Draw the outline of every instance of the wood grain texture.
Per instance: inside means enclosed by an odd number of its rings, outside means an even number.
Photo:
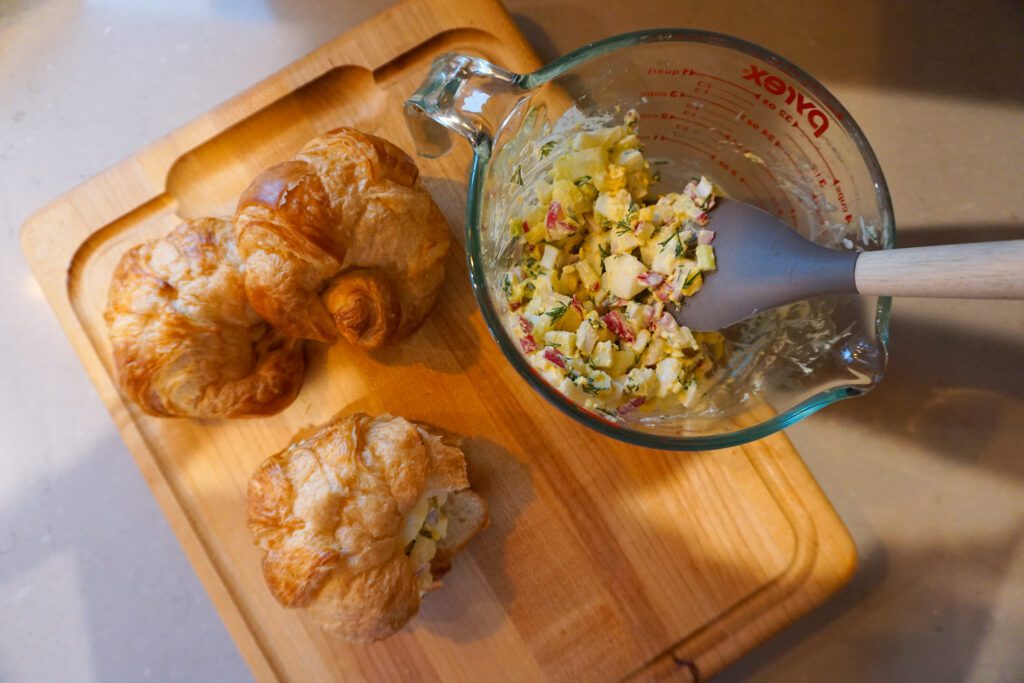
[[[1011,299],[1024,298],[1024,239],[995,242],[932,246],[864,252],[858,256],[855,272],[856,288],[859,293],[884,296]]]
[[[259,681],[648,680],[706,677],[826,598],[850,577],[857,562],[850,537],[788,441],[782,434],[738,449],[685,455],[631,448],[586,430],[541,401],[507,364],[485,329],[471,293],[461,248],[452,250],[443,299],[422,329],[400,345],[369,354],[342,342],[332,347],[310,345],[308,379],[296,403],[276,417],[249,420],[206,421],[153,419],[121,400],[113,385],[102,311],[112,268],[126,248],[168,230],[183,218],[231,212],[238,194],[258,171],[293,154],[306,140],[332,127],[349,124],[413,149],[401,116],[401,102],[418,85],[433,57],[448,50],[472,53],[517,70],[533,69],[538,61],[497,1],[411,0],[378,16],[58,199],[31,218],[22,232],[24,250],[40,284],[223,619]],[[399,636],[371,646],[354,646],[322,632],[299,613],[281,608],[266,589],[244,521],[246,481],[261,459],[285,446],[297,433],[343,410],[398,413],[464,435],[472,482],[491,505],[492,524],[459,558],[441,590],[429,596],[420,615]],[[441,160],[420,160],[422,175],[461,243],[469,149],[460,144]]]

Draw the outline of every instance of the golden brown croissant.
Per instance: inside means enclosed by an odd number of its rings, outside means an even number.
[[[449,569],[452,556],[488,523],[485,501],[469,490],[464,453],[435,434],[400,417],[356,414],[331,420],[312,436],[265,460],[248,484],[248,524],[256,544],[265,551],[262,570],[271,592],[285,607],[307,607],[317,623],[354,641],[370,641],[386,638],[401,629],[418,610],[422,594],[440,586],[438,578]]]
[[[419,180],[417,166],[402,150],[386,140],[342,127],[310,141],[295,158],[267,169],[252,182],[239,199],[235,220],[239,251],[246,264],[246,288],[251,304],[261,316],[288,336],[332,342],[340,335],[369,349],[404,337],[418,327],[434,303],[444,277],[444,260],[451,239],[445,218]]]
[[[206,218],[183,223],[162,238],[136,246],[124,254],[113,275],[105,315],[113,351],[117,381],[123,393],[140,404],[145,412],[159,416],[232,417],[277,413],[293,401],[301,386],[304,369],[302,342],[282,336],[264,323],[247,303],[241,264],[235,248],[233,225],[226,219]]]

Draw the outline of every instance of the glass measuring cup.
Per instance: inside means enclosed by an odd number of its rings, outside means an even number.
[[[467,202],[467,256],[473,288],[486,323],[505,356],[533,388],[567,414],[604,434],[643,446],[676,450],[701,450],[728,447],[766,436],[836,401],[865,393],[882,379],[887,358],[890,299],[847,295],[830,296],[769,311],[724,330],[730,351],[714,384],[696,411],[610,415],[585,409],[557,391],[528,363],[510,331],[500,281],[513,265],[513,240],[506,228],[514,206],[551,167],[541,151],[545,141],[619,122],[626,110],[637,110],[645,155],[661,177],[651,194],[681,190],[690,179],[705,175],[727,195],[774,213],[813,241],[838,249],[891,249],[896,231],[889,194],[881,169],[864,135],[845,108],[818,82],[793,64],[758,46],[727,36],[702,31],[669,29],[630,33],[588,45],[532,73],[519,75],[472,56],[448,54],[435,61],[424,84],[406,102],[406,116],[420,155],[437,156],[448,150],[452,131],[469,140],[474,152]]]

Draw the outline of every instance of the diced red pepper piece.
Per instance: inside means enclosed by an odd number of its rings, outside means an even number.
[[[636,410],[646,402],[646,397],[636,397],[618,408],[617,411],[619,415],[625,415]]]
[[[525,353],[530,353],[534,352],[537,348],[537,344],[535,340],[530,334],[520,339],[520,343],[522,348]]]
[[[583,308],[581,303],[576,295],[573,295],[572,300],[571,298],[570,306],[582,315],[583,313]]]
[[[621,298],[614,295],[609,295],[604,303],[605,306],[611,308],[624,306],[629,302],[626,300]]]
[[[543,357],[554,364],[564,369],[566,368],[565,360],[561,354],[555,349],[550,347],[546,347],[543,353]]]
[[[570,222],[564,219],[562,207],[560,203],[556,201],[552,201],[549,207],[546,217],[546,225],[549,237],[554,240],[558,240],[573,234],[577,231],[577,226]]]
[[[555,228],[556,224],[558,223],[561,216],[562,208],[560,203],[556,201],[551,201],[546,217],[546,227],[550,229]]]
[[[647,271],[637,276],[637,280],[648,287],[653,287],[660,284],[665,280],[664,275],[655,271]]]
[[[635,336],[620,312],[616,310],[611,310],[602,318],[608,328],[624,342],[631,343],[635,341]]]
[[[656,320],[656,327],[661,327],[670,330],[678,327],[678,323],[670,313],[665,312]]]
[[[518,316],[518,325],[525,335],[530,335],[532,331],[533,327],[532,323],[529,320],[522,316]]]

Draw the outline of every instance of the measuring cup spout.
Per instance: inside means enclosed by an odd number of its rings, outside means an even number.
[[[452,53],[448,53],[438,57],[433,63],[423,84],[405,103],[405,118],[419,155],[436,159],[451,148],[451,132],[455,132],[467,139],[477,152],[488,156],[496,132],[519,98],[523,76],[497,66],[477,57]]]

